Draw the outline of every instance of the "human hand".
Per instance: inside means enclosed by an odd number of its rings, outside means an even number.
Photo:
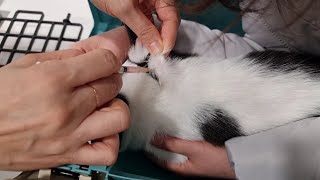
[[[125,27],[121,26],[112,30],[96,35],[84,40],[80,41],[76,43],[72,46],[73,49],[77,49],[87,53],[88,52],[101,48],[110,50],[117,58],[122,63],[126,60],[127,54],[131,46],[127,31]]]
[[[47,53],[27,55],[0,69],[0,95],[1,99],[0,108],[0,170],[30,170],[74,163],[81,164],[111,165],[117,160],[119,141],[117,133],[127,129],[129,125],[129,114],[128,107],[120,100],[112,100],[118,93],[122,84],[121,77],[117,72],[120,68],[121,64],[110,51],[101,49],[95,50],[85,54],[77,49]],[[92,139],[93,143],[89,144]]]
[[[121,0],[123,1],[115,0],[91,0],[100,10],[118,18],[131,28],[142,42],[144,46],[148,49],[151,54],[157,54],[161,53],[165,54],[169,52],[173,49],[176,39],[177,31],[180,23],[180,19],[179,14],[177,10],[175,0]],[[156,11],[159,20],[162,22],[160,30],[160,34],[159,32],[152,22],[153,21],[152,16],[152,11]]]
[[[170,163],[157,159],[153,156],[148,155],[153,161],[162,167],[182,175],[191,176],[195,176],[210,177],[235,179],[235,172],[231,167],[229,163],[227,153],[225,147],[216,147],[204,141],[192,141],[184,140],[173,137],[156,135],[151,143],[156,147],[163,150],[184,155],[188,157],[188,159],[185,163],[181,164]]]

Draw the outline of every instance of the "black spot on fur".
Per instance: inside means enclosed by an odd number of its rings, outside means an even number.
[[[150,57],[150,52],[141,63],[137,63],[129,59],[128,60],[128,61],[141,67],[148,67],[148,61]]]
[[[143,62],[141,63],[136,64],[140,67],[148,67],[148,62]]]
[[[159,81],[158,77],[154,71],[149,71],[148,74],[150,77],[159,82]]]
[[[232,116],[228,114],[224,111],[220,109],[218,109],[211,105],[205,105],[197,112],[196,117],[198,119],[199,125],[200,130],[203,137],[206,141],[214,145],[223,146],[225,142],[226,141],[234,137],[240,136],[244,135],[241,131],[239,126],[236,121]]]
[[[150,53],[148,53],[148,54],[143,61],[143,62],[137,64],[138,66],[143,67],[148,67],[148,62],[150,57]]]
[[[190,57],[194,57],[198,56],[197,54],[185,53],[183,53],[175,51],[171,51],[168,56],[169,58],[177,60],[183,60]]]
[[[288,73],[298,71],[306,73],[310,75],[314,75],[319,76],[320,74],[320,57],[319,57],[309,54],[298,52],[290,52],[270,50],[265,50],[267,51],[257,51],[249,53],[249,54],[245,57],[250,59],[253,63],[260,65],[267,68],[267,70],[279,72]]]
[[[123,95],[123,94],[119,94],[115,97],[122,100],[123,101],[128,105],[129,105],[129,101],[127,100],[126,96]]]

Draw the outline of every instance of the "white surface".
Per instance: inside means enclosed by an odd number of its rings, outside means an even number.
[[[0,179],[2,180],[11,178],[9,179],[11,179],[19,175],[21,172],[6,171],[0,171]]]
[[[6,16],[8,13],[11,18],[17,10],[26,10],[39,11],[43,11],[45,15],[45,20],[52,21],[61,21],[66,18],[67,14],[70,13],[71,15],[70,21],[74,23],[78,23],[82,24],[84,28],[81,39],[89,37],[94,25],[92,14],[87,0],[0,0],[0,12],[1,16]],[[46,28],[41,28],[44,29]]]
[[[69,12],[71,15],[70,21],[73,23],[78,23],[82,24],[83,28],[82,34],[80,39],[88,38],[93,28],[94,23],[88,0],[0,0],[0,16],[12,18],[17,10],[42,11],[44,14],[44,21],[53,21],[62,22],[67,16]],[[76,26],[67,26],[64,34],[64,38],[78,39],[77,38],[80,32],[80,27]],[[41,24],[37,36],[48,36],[51,25],[49,24]],[[37,23],[27,23],[26,28],[23,34],[26,35],[33,35],[38,25]],[[27,50],[31,40],[30,38],[21,38],[17,50]],[[45,42],[43,39],[35,39],[34,44],[31,49],[31,51],[41,51]],[[24,22],[15,22],[10,32],[12,34],[20,34]],[[4,49],[12,49],[18,37],[8,37],[4,45]],[[55,25],[51,36],[58,38],[62,31],[63,25]],[[0,65],[6,64],[7,60],[10,55],[10,52],[0,52]],[[40,15],[20,14],[17,18],[40,20]],[[11,21],[0,22],[0,33],[6,33]],[[54,51],[58,41],[54,40],[49,40],[46,51]],[[62,41],[59,49],[66,49],[74,42],[66,41]],[[24,55],[24,54],[15,53],[13,59],[14,60]],[[0,43],[3,38],[3,36],[0,36]]]

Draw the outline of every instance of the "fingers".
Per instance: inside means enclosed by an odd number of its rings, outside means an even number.
[[[102,0],[92,0],[96,7],[105,12],[109,14],[118,18],[132,29],[132,30],[138,37],[143,42],[144,46],[148,49],[151,54],[164,54],[169,52],[173,47],[175,43],[176,35],[178,27],[180,23],[180,18],[175,4],[175,0],[160,0],[148,1],[126,0],[119,2],[115,0],[110,0],[106,1]],[[161,35],[156,27],[153,23],[151,12],[156,9],[159,18],[162,22]]]
[[[167,0],[165,1],[157,1],[156,5],[156,9],[158,17],[162,22],[161,29],[161,36],[163,40],[163,45],[164,47],[163,54],[169,53],[173,48],[175,44],[178,28],[180,24],[180,17],[176,7],[175,2],[174,0]]]
[[[110,75],[118,72],[121,66],[120,62],[114,55],[111,51],[103,49],[98,49],[89,52],[85,54],[69,59],[71,60],[64,61],[64,65],[65,65],[69,72],[69,77],[66,77],[65,81],[73,87],[79,86],[98,79],[110,76]]]
[[[178,23],[175,21],[164,21],[161,27],[161,35],[163,39],[164,47],[163,54],[167,54],[168,53],[174,48],[176,40],[177,34],[176,28],[177,30],[178,26]]]
[[[111,135],[116,134],[125,130],[130,126],[129,110],[126,104],[122,101],[118,99],[114,99],[116,100],[111,101],[107,106],[95,112],[88,117],[83,121],[75,132],[74,136],[78,138],[81,137],[82,142],[86,142],[92,140],[110,136]]]
[[[171,171],[174,172],[185,175],[188,171],[185,171],[191,169],[192,165],[189,160],[183,163],[170,163],[166,161],[158,159],[154,155],[150,154],[146,153],[148,154],[146,154],[148,158],[159,166],[163,168]]]
[[[85,85],[81,86],[76,89],[75,89],[72,101],[72,106],[77,110],[77,114],[82,117],[86,117],[94,110],[104,104],[108,102],[112,99],[116,97],[122,86],[122,79],[120,74],[114,74],[109,77],[105,78],[89,83],[89,85]]]
[[[73,45],[73,48],[78,49],[85,52],[89,52],[96,49],[100,48],[107,49],[113,52],[119,61],[123,62],[126,60],[128,49],[129,51],[130,46],[130,42],[126,28],[123,26],[116,28],[109,31],[89,38],[78,42]]]
[[[107,166],[111,165],[115,163],[117,159],[119,147],[119,137],[118,135],[114,135],[109,137],[108,137],[97,140],[91,144],[86,144],[75,152],[72,152],[72,154],[68,154],[70,161],[69,163],[76,164],[97,165],[102,165]]]
[[[45,53],[29,54],[23,57],[23,60],[18,60],[13,62],[14,64],[19,66],[22,67],[28,67],[33,65],[37,63],[38,62],[42,62],[50,60],[61,60],[67,58],[71,58],[83,54],[84,52],[74,49],[70,49],[66,50],[63,50],[52,52]]]
[[[158,30],[154,25],[139,8],[137,8],[130,12],[129,11],[127,16],[123,17],[118,17],[128,26],[129,26],[142,42],[144,46],[148,49],[151,54],[159,54],[163,52],[163,48],[162,39]]]
[[[154,139],[152,140],[151,144],[158,148],[175,153],[181,154],[186,156],[188,157],[194,153],[193,150],[195,148],[190,148],[190,146],[196,146],[196,144],[197,142],[179,139],[174,137],[159,135],[155,135]]]

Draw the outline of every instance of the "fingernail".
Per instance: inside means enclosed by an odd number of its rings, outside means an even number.
[[[161,53],[163,49],[161,45],[158,41],[156,41],[150,44],[148,50],[149,48],[150,53],[156,55]]]

